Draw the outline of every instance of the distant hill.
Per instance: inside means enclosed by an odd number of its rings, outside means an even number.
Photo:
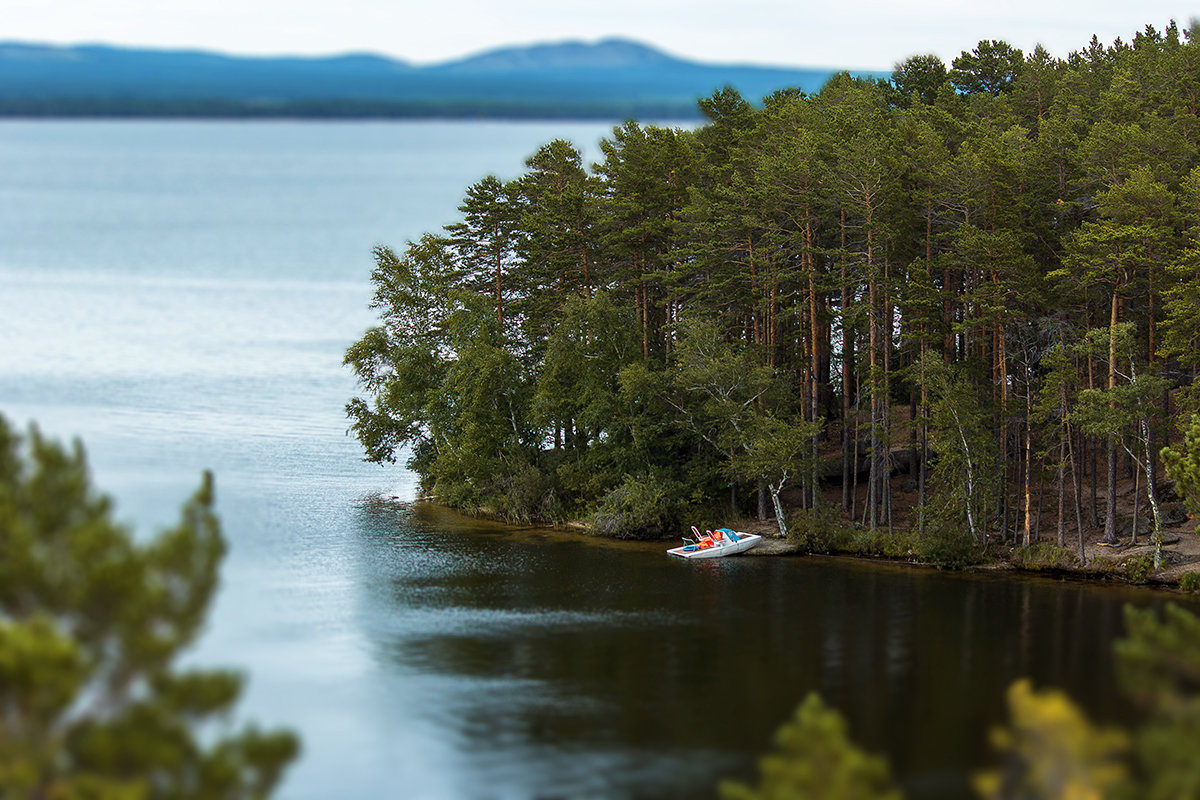
[[[498,49],[448,63],[422,67],[374,55],[303,58],[237,57],[197,51],[163,51],[100,46],[62,47],[0,41],[0,116],[181,116],[630,118],[688,119],[699,116],[695,100],[729,84],[754,102],[783,87],[817,92],[835,70],[811,68],[792,69],[699,63],[678,59],[633,41],[611,39],[593,43],[570,42]]]

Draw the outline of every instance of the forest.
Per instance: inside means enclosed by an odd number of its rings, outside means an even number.
[[[1200,27],[1171,24],[1104,45],[1095,39],[1064,59],[986,39],[951,62],[923,54],[899,63],[888,80],[836,75],[816,94],[783,90],[754,103],[728,88],[699,101],[706,122],[690,130],[626,122],[601,143],[602,161],[587,167],[571,142],[550,141],[528,158],[524,175],[507,181],[488,175],[466,189],[459,221],[396,250],[376,248],[373,304],[380,321],[345,353],[363,392],[347,405],[351,429],[373,462],[407,461],[426,495],[446,504],[519,520],[584,520],[600,535],[677,537],[688,525],[756,514],[819,549],[850,528],[883,539],[902,533],[932,561],[966,558],[990,541],[1082,547],[1084,530],[1117,541],[1117,483],[1134,481],[1134,508],[1161,530],[1167,472],[1188,500],[1197,454],[1185,437],[1200,400]]]

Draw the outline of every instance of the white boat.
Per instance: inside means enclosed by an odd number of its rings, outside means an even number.
[[[695,540],[684,538],[687,544],[667,550],[668,554],[687,559],[704,559],[724,557],[744,552],[758,545],[763,540],[760,535],[742,532],[737,532],[727,528],[721,528],[701,534],[694,526],[692,530],[697,535]]]

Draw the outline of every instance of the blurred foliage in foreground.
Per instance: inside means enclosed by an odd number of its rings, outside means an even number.
[[[1154,611],[1125,608],[1127,636],[1114,646],[1121,689],[1146,713],[1142,724],[1132,732],[1094,725],[1064,692],[1056,690],[1035,691],[1028,680],[1016,681],[1008,691],[1009,723],[992,731],[992,741],[1000,756],[998,767],[974,776],[974,789],[985,800],[1188,800],[1200,798],[1200,649],[1200,618],[1171,604],[1161,619]],[[848,737],[845,719],[813,693],[776,735],[777,751],[760,760],[760,780],[756,788],[728,781],[720,786],[720,797],[724,800],[892,800],[903,796],[891,777],[886,760],[861,751]]]
[[[218,583],[218,567],[226,549],[214,511],[212,475],[205,473],[200,489],[183,507],[179,522],[145,545],[135,542],[129,530],[113,521],[111,499],[93,490],[81,445],[68,449],[43,438],[35,427],[22,438],[0,416],[0,797],[13,798],[136,800],[156,798],[262,798],[268,796],[299,749],[298,739],[288,731],[262,731],[250,725],[236,730],[231,715],[243,681],[235,672],[177,667],[179,654],[197,639]]]

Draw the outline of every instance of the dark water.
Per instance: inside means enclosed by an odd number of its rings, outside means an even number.
[[[842,561],[752,558],[694,564],[669,560],[660,546],[595,542],[564,533],[510,530],[388,500],[413,496],[411,475],[362,463],[341,411],[354,386],[340,355],[368,324],[370,247],[403,242],[452,220],[464,187],[489,172],[512,177],[539,143],[569,137],[591,153],[609,126],[556,124],[36,123],[0,123],[0,412],[20,426],[34,419],[52,436],[84,438],[98,484],[118,497],[118,513],[144,535],[169,522],[206,467],[217,472],[218,504],[232,546],[209,630],[191,660],[245,669],[251,680],[241,711],[263,724],[297,728],[306,749],[280,793],[286,798],[705,797],[720,776],[748,777],[775,729],[813,689],[849,717],[856,740],[888,755],[913,797],[963,797],[966,773],[986,760],[986,729],[1003,718],[1003,690],[1016,676],[1066,688],[1098,719],[1119,720],[1129,716],[1113,687],[1111,649],[1124,603],[1159,604],[1151,593],[1056,582],[973,577]]]
[[[471,796],[481,775],[500,797],[704,797],[722,775],[749,778],[773,731],[814,689],[849,718],[856,741],[888,756],[912,797],[966,797],[966,773],[987,763],[986,730],[1004,718],[1003,691],[1018,677],[1031,677],[1037,686],[1067,687],[1098,720],[1128,721],[1132,713],[1115,693],[1110,642],[1120,634],[1123,603],[1160,603],[1150,593],[1053,581],[958,575],[863,562],[818,558],[755,558],[689,563],[664,558],[661,546],[590,542],[568,534],[490,527],[429,506],[395,507],[376,502],[361,507],[363,608],[375,645],[374,657],[391,667],[426,700],[406,707],[413,720],[457,738],[454,795]]]

